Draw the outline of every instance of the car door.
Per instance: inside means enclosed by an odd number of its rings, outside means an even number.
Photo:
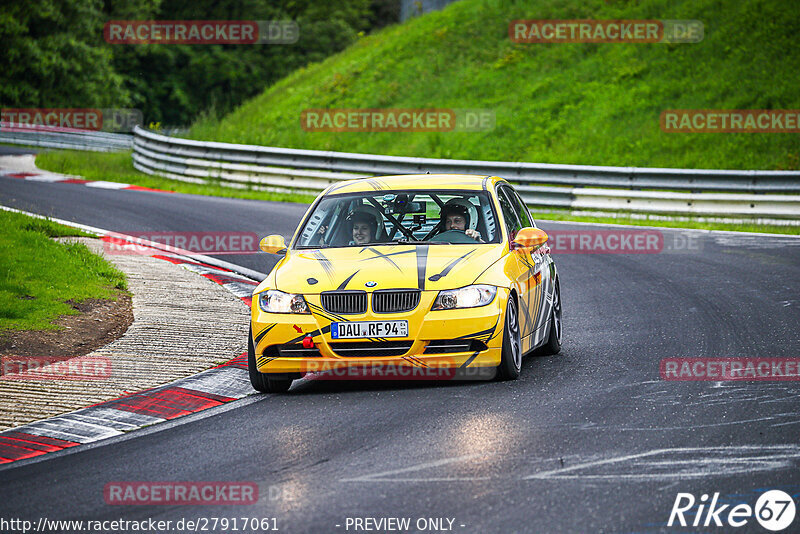
[[[534,317],[531,313],[529,294],[529,284],[530,268],[522,250],[511,249],[510,253],[512,257],[510,263],[514,272],[513,279],[515,288],[519,297],[519,326],[523,352],[529,350],[531,335],[534,325]],[[519,217],[508,193],[508,187],[504,185],[497,185],[497,195],[510,243],[522,227]]]
[[[518,290],[520,297],[521,334],[523,351],[531,350],[536,331],[544,325],[544,290],[543,277],[547,276],[546,262],[541,250],[520,249],[514,251],[518,261],[520,270],[518,281],[519,285]],[[504,199],[501,203],[505,202],[517,221],[518,228],[535,226],[531,218],[526,206],[517,193],[509,185],[501,185],[499,193]]]

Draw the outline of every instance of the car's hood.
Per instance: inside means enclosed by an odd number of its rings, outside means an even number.
[[[473,283],[482,272],[500,258],[503,253],[503,245],[419,245],[403,245],[354,247],[290,251],[256,292],[270,286],[286,292],[307,294],[339,289],[375,290],[397,288],[417,288],[425,290],[436,290],[461,287]]]

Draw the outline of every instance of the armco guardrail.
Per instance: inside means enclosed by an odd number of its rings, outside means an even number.
[[[17,128],[9,129],[0,125],[0,143],[6,143],[53,148],[94,151],[118,151],[131,150],[133,143],[133,136],[129,134],[118,134],[99,131],[54,129],[32,128]]]
[[[531,206],[688,215],[800,219],[800,189],[800,171],[731,171],[609,167],[418,158],[293,149],[197,141],[160,135],[137,127],[134,131],[133,164],[140,171],[186,181],[202,183],[215,180],[233,187],[254,187],[311,191],[317,192],[340,180],[377,175],[420,173],[458,173],[502,176],[515,183],[523,197]]]

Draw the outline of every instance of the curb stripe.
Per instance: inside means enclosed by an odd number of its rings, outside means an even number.
[[[0,466],[58,451],[79,445],[98,441],[149,425],[162,422],[221,405],[254,393],[248,377],[247,354],[243,353],[220,365],[171,383],[99,403],[74,411],[0,432]],[[249,306],[253,289],[257,283],[227,269],[177,257],[158,254],[153,257],[177,264],[225,287]]]
[[[112,182],[101,180],[89,180],[77,178],[72,178],[61,175],[53,174],[43,174],[23,172],[24,173],[0,173],[0,177],[4,177],[34,181],[54,183],[77,184],[90,187],[119,190],[129,190],[153,192],[166,193],[174,193],[173,191],[157,189],[117,182]]]
[[[157,417],[168,420],[216,406],[235,399],[190,390],[177,386],[173,386],[154,391],[152,390],[106,403],[120,410]]]
[[[29,458],[79,445],[79,443],[75,442],[43,437],[36,435],[11,430],[3,433],[0,437],[0,463],[9,463],[18,460]]]

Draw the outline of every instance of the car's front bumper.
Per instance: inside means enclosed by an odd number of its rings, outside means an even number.
[[[411,344],[406,351],[403,347],[386,350],[386,345],[359,340],[332,340],[330,333],[331,322],[338,320],[322,310],[319,295],[305,295],[306,299],[312,310],[312,314],[283,314],[267,313],[260,309],[257,297],[253,298],[252,325],[257,369],[263,373],[298,373],[332,371],[351,368],[381,370],[387,366],[418,368],[428,370],[496,367],[500,362],[505,309],[509,291],[500,287],[492,303],[481,307],[452,310],[430,311],[437,291],[423,291],[418,305],[413,311],[393,314],[374,314],[370,311],[364,314],[343,316],[348,321],[408,320],[408,337],[387,339],[392,344]],[[376,349],[359,351],[357,357],[343,356],[336,352],[349,352],[341,349],[343,342]],[[302,350],[302,342],[309,334],[314,344],[314,350]],[[404,376],[433,376],[435,371],[418,371]],[[446,345],[448,340],[453,342],[449,348],[434,347],[437,343]]]

